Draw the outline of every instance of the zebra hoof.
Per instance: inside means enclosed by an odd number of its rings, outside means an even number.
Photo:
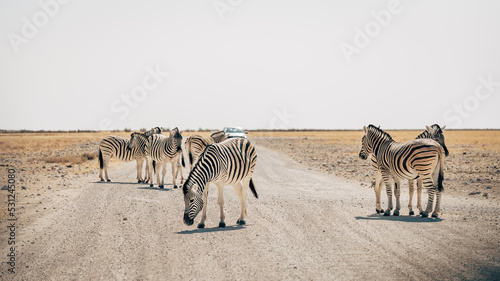
[[[153,187],[153,184],[150,184],[150,187]]]
[[[197,227],[197,228],[201,229],[205,228],[205,224],[203,223],[199,223]]]
[[[220,229],[221,228],[227,227],[226,226],[225,222],[220,222],[219,225]]]
[[[108,178],[107,182],[111,182],[110,178],[109,180]]]
[[[384,216],[390,216],[391,215],[390,212],[391,211],[387,212],[384,212]]]
[[[173,188],[176,189],[179,187],[176,185],[175,184]]]
[[[102,179],[99,181],[103,182],[106,180]]]
[[[237,223],[239,225],[244,225],[247,223],[243,220],[238,220]]]
[[[413,216],[415,214],[414,211],[410,211],[409,214],[411,216]]]
[[[385,211],[376,209],[376,212],[377,214],[382,213]]]
[[[432,216],[434,218],[438,218],[438,214],[433,213]]]
[[[399,210],[398,212],[397,210],[393,212],[393,216],[399,216]]]
[[[164,188],[164,185],[159,185],[159,188],[162,189]]]
[[[142,180],[138,180],[138,183],[142,183]]]
[[[422,212],[421,215],[422,218],[427,218],[428,216],[428,214],[424,212]]]

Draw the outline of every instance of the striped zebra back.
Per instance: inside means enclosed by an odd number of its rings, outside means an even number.
[[[164,160],[169,161],[174,158],[180,153],[182,153],[181,143],[182,139],[182,136],[176,127],[170,134],[169,137],[167,137],[161,134],[155,134],[149,137],[148,140],[145,151],[146,155],[152,158],[153,160],[163,162]]]
[[[393,140],[390,135],[380,129],[370,125],[368,128],[364,127],[365,133],[363,140],[363,147],[359,157],[367,157],[366,152],[372,151],[376,158],[379,169],[389,170],[393,176],[403,179],[414,179],[418,176],[428,176],[439,159],[443,149],[439,144],[432,140],[428,139],[418,139],[403,143],[398,143]],[[418,165],[418,175],[415,169]]]
[[[214,143],[213,139],[210,137],[205,137],[198,135],[193,135],[186,138],[185,143],[186,152],[187,152],[190,164],[193,164],[194,159],[197,159],[198,157],[205,148],[207,146]]]
[[[202,189],[204,188],[206,183],[221,181],[226,185],[235,183],[253,175],[257,159],[257,154],[252,144],[247,139],[239,138],[227,140],[221,143],[216,143],[208,145],[202,152],[198,161],[189,175],[183,187],[185,193],[196,184]]]
[[[130,140],[119,136],[109,136],[100,141],[99,148],[104,156],[109,157],[114,157],[120,160],[125,161],[130,161],[139,157],[143,157],[143,154],[137,147],[129,148]]]

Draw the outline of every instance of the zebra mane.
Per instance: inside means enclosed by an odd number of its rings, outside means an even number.
[[[389,140],[393,141],[392,137],[388,133],[377,127],[371,124],[368,126],[368,130],[372,129],[373,130],[381,134],[383,137],[388,139]]]
[[[212,144],[208,144],[210,145],[205,146],[198,159],[194,165],[193,168],[186,179],[182,187],[183,189],[183,194],[185,195],[188,191],[192,184],[188,185],[191,181],[195,181],[195,179],[193,179],[194,175],[193,171],[195,171],[199,165],[203,165],[199,163],[202,163],[205,157],[205,151],[210,147],[214,145]],[[200,176],[197,177],[200,178]]]

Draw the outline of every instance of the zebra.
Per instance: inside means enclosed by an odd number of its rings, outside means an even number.
[[[434,196],[437,190],[436,206],[431,216],[437,217],[440,210],[440,195],[443,190],[444,170],[444,148],[432,139],[418,139],[404,143],[396,143],[389,134],[378,128],[372,125],[364,128],[364,135],[362,139],[362,146],[359,156],[361,159],[366,160],[371,152],[375,155],[377,162],[377,166],[381,173],[384,182],[389,193],[391,192],[390,179],[392,177],[395,185],[396,203],[396,209],[393,215],[399,215],[400,206],[399,197],[399,193],[400,179],[413,180],[419,178],[422,180],[423,187],[429,190],[427,209],[421,213],[421,217],[427,217],[433,206]],[[392,197],[388,203],[388,208],[383,215],[390,215],[390,210],[392,207]]]
[[[209,137],[205,137],[198,135],[193,135],[186,138],[184,146],[188,155],[188,159],[190,167],[190,170],[192,170],[194,164],[205,147],[210,144],[217,143],[221,142],[227,139],[227,135],[225,135],[224,131],[218,131],[213,133]]]
[[[166,172],[167,161],[171,163],[174,189],[177,188],[176,181],[176,175],[177,177],[176,169],[179,168],[178,165],[179,158],[181,158],[183,163],[181,143],[182,143],[182,136],[178,129],[179,128],[174,128],[170,133],[169,137],[159,134],[155,134],[149,137],[146,147],[145,152],[149,166],[154,168],[153,161],[158,163],[158,172],[156,173],[157,179],[157,183],[162,190],[164,187],[164,179]],[[149,169],[149,177],[151,180],[150,187],[153,187],[153,182],[152,177],[153,169]],[[159,171],[162,167],[162,178],[160,183],[160,176]],[[182,177],[182,170],[181,175]]]
[[[448,156],[449,154],[448,150],[445,144],[445,139],[443,133],[446,126],[441,127],[437,124],[433,124],[431,127],[427,126],[425,131],[418,135],[416,139],[432,139],[437,142],[442,146],[444,150],[445,156]],[[371,157],[371,165],[375,171],[376,176],[376,180],[374,189],[376,197],[376,213],[385,213],[381,206],[380,196],[383,184],[381,172],[379,170],[377,165],[377,161],[375,156],[372,152]],[[409,184],[409,215],[414,215],[412,207],[413,198],[414,190],[414,180],[408,180]],[[421,205],[422,181],[419,179],[417,179],[417,208],[419,209],[419,213],[422,214],[423,211]],[[391,192],[387,191],[388,201],[392,196]]]
[[[120,160],[125,161],[131,161],[135,159],[137,163],[137,179],[139,183],[143,182],[142,173],[142,168],[144,161],[144,145],[146,136],[158,133],[161,133],[161,129],[158,126],[144,133],[144,137],[139,137],[140,133],[131,133],[131,139],[127,139],[117,136],[109,136],[100,141],[99,148],[99,159],[100,171],[99,176],[102,182],[104,181],[103,174],[103,169],[107,182],[111,181],[108,176],[107,168],[111,157],[115,157]],[[131,142],[139,142],[136,144],[131,144]],[[146,171],[148,168],[147,163],[146,165]],[[134,140],[134,136],[138,136]]]
[[[206,217],[208,189],[209,183],[215,183],[218,189],[218,202],[220,209],[220,218],[219,227],[225,227],[225,217],[223,209],[223,190],[225,185],[232,185],[239,197],[241,205],[241,212],[236,224],[241,225],[246,225],[245,218],[247,214],[246,202],[247,194],[249,188],[257,199],[258,197],[252,178],[256,163],[257,155],[253,146],[247,139],[239,138],[227,140],[221,143],[216,143],[208,145],[203,151],[195,165],[189,174],[182,188],[185,202],[184,221],[185,225],[192,225],[197,214],[202,210],[202,216],[201,221],[198,225],[198,228],[204,228]]]

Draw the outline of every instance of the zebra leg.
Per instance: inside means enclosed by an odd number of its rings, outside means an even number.
[[[432,210],[435,192],[438,190],[433,186],[433,183],[432,178],[424,178],[426,179],[422,179],[422,181],[425,189],[426,188],[428,192],[428,202],[426,210],[420,215],[423,217],[428,217],[428,215]]]
[[[201,220],[197,227],[200,228],[205,228],[205,224],[207,208],[208,187],[208,184],[207,184],[203,193],[202,199],[203,197],[203,202],[202,215]]]
[[[174,188],[178,188],[176,184],[177,168],[178,168],[177,166],[178,162],[175,157],[172,162],[171,160],[172,177],[173,179],[173,186]]]
[[[393,179],[394,181],[394,193],[396,200],[396,208],[393,214],[393,216],[399,216],[400,212],[400,207],[401,209],[400,202],[400,197],[401,185],[399,180],[397,179]]]
[[[106,181],[108,182],[112,181],[109,179],[108,172],[108,160],[110,159],[106,160],[105,159],[104,166],[104,170]]]
[[[381,206],[381,191],[383,186],[382,177],[382,176],[379,170],[377,168],[376,173],[376,180],[374,188],[376,199],[376,212],[379,213],[384,213],[384,211],[382,207]]]
[[[184,182],[182,167],[179,162],[177,166],[178,170],[176,171],[180,172],[181,178],[181,186]]]
[[[392,208],[393,210],[392,199],[392,191],[390,179],[390,172],[388,171],[382,171],[382,178],[384,183],[386,187],[386,191],[388,200],[388,206],[384,213],[384,216],[390,216],[391,212]]]
[[[409,214],[410,216],[414,215],[414,211],[412,209],[414,190],[414,180],[408,180],[409,188],[409,202],[408,206],[409,210]]]
[[[417,207],[419,210],[419,214],[422,215],[423,213],[422,205],[421,204],[422,186],[422,181],[419,177],[419,179],[417,179]]]
[[[436,201],[435,208],[432,214],[432,217],[437,218],[438,216],[439,211],[440,213],[440,205],[441,193],[443,192],[437,191],[436,192]]]
[[[223,193],[224,189],[224,185],[220,183],[217,184],[218,192],[218,202],[220,209],[220,218],[219,227],[226,227],[224,211],[223,208],[224,204]]]
[[[142,168],[144,160],[143,158],[138,158],[136,159],[137,169],[137,177],[138,183],[141,183],[142,181]]]
[[[149,178],[149,163],[147,159],[145,159],[145,164],[146,162],[145,168],[145,172],[144,181],[142,182],[147,183],[149,182],[148,176]]]
[[[165,161],[166,162],[162,162],[162,172],[161,183],[159,183],[159,186],[162,190],[164,187],[164,179],[166,174],[167,166],[167,162]],[[159,176],[159,173],[158,174]]]
[[[250,179],[244,179],[243,182],[243,186],[240,182],[233,184],[233,187],[237,193],[240,199],[241,209],[240,216],[236,223],[239,225],[245,225],[246,223],[245,218],[247,214],[246,205],[247,196],[247,192],[249,188],[249,185]]]
[[[153,187],[153,160],[154,159],[150,158],[148,160],[148,165],[150,168],[148,172],[148,176],[150,183],[150,187]]]
[[[100,181],[105,181],[103,177],[103,168],[101,168],[99,172],[99,175]]]

